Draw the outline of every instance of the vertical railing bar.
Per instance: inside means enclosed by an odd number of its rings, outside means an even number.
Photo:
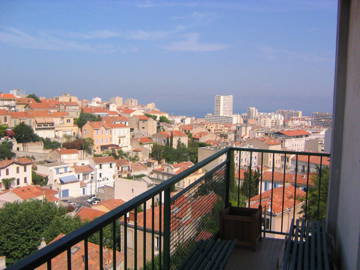
[[[262,192],[263,176],[263,157],[264,153],[262,151],[261,154],[261,171],[260,186],[260,204],[261,206],[262,198]]]
[[[165,189],[164,194],[164,253],[164,269],[170,269],[170,234],[171,214],[171,202],[170,193],[170,189],[169,187]]]
[[[253,179],[252,178],[252,156],[253,152],[251,150],[250,155],[250,160],[249,173],[248,178],[249,176],[248,191],[248,206],[250,209],[250,205],[251,189],[251,184]]]
[[[51,270],[52,266],[51,261],[51,257],[47,262],[47,270]]]
[[[88,238],[85,238],[84,241],[84,254],[85,252],[84,256],[85,254],[84,258],[84,262],[85,270],[88,270],[89,265],[88,262]]]
[[[138,211],[137,207],[139,206],[136,206],[134,210],[134,269],[136,270],[137,268],[137,243],[138,245],[137,240],[137,219]]]
[[[270,232],[272,229],[272,221],[273,205],[273,194],[274,182],[274,178],[275,162],[275,153],[273,153],[272,156],[272,173],[271,190],[271,200],[270,204],[271,202],[270,210],[271,208],[270,213]]]
[[[317,217],[319,220],[320,216],[320,208],[321,192],[321,188],[322,172],[322,166],[323,156],[320,156],[320,161],[319,174],[319,178],[318,193],[317,210]]]
[[[143,219],[144,223],[143,224],[143,269],[146,270],[146,237],[147,225],[146,208],[146,200],[143,205]]]
[[[259,206],[263,207],[262,206],[262,192],[263,176],[263,160],[264,154],[265,153],[261,152],[261,169],[260,186],[260,201]],[[260,215],[262,216],[263,215],[264,225],[263,223],[264,229],[263,237],[265,238],[266,222],[266,207],[264,207],[265,211],[264,210],[264,214],[262,213],[263,211],[261,211]]]
[[[100,228],[99,233],[99,258],[100,270],[103,270],[103,228]]]
[[[225,195],[225,207],[229,207],[230,205],[230,190],[231,182],[230,184],[231,178],[231,174],[230,176],[231,171],[231,167],[233,160],[232,150],[227,151],[226,162],[225,179],[226,183],[225,188],[226,186]]]
[[[237,200],[237,206],[240,207],[240,187],[241,171],[241,150],[239,150],[239,160],[238,164],[239,162],[238,175],[238,185]]]
[[[127,214],[128,214],[127,212],[124,216],[124,237],[123,235],[124,239],[124,269],[127,270],[127,224],[128,220],[127,219]]]
[[[285,191],[286,171],[286,162],[287,156],[285,152],[284,161],[284,165],[283,176],[283,180],[282,197],[282,202],[281,219],[281,232],[283,232],[283,219],[284,209]]]
[[[160,236],[162,235],[162,193],[164,192],[160,192],[159,195],[160,196],[159,201],[159,233]],[[161,237],[160,237],[159,246],[159,269],[161,270],[162,268],[162,244]]]
[[[151,252],[152,250],[151,254],[152,262],[152,270],[156,269],[155,268],[154,261],[154,253],[155,249],[154,242],[154,197],[152,197],[152,203],[151,201],[152,211],[152,230],[151,235],[152,241],[151,246],[152,244]]]
[[[71,247],[70,247],[68,248],[67,249],[67,269],[70,270],[72,269],[71,254]]]
[[[295,219],[295,213],[296,201],[297,189],[297,185],[298,169],[298,154],[296,154],[296,158],[295,173],[294,190],[293,208],[293,219]]]
[[[112,235],[113,241],[112,245],[113,253],[113,269],[116,269],[116,239],[117,241],[116,232],[116,220],[113,220],[112,225]]]
[[[308,155],[307,168],[307,175],[306,188],[306,192],[305,209],[305,218],[307,221],[308,217],[308,201],[309,185],[310,169],[310,155]]]

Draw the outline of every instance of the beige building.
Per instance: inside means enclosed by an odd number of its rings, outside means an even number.
[[[11,178],[14,180],[10,183],[11,188],[27,186],[32,184],[32,160],[25,158],[16,158],[18,159],[4,160],[0,161],[0,191],[4,190],[6,189],[5,184],[2,180]]]
[[[157,121],[156,121],[151,118],[144,116],[134,116],[129,118],[129,126],[132,132],[136,134],[140,134],[143,136],[151,136],[157,132]]]

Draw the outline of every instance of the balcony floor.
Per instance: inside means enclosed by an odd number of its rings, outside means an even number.
[[[226,270],[249,269],[255,270],[259,269],[264,270],[272,270],[277,269],[279,259],[281,255],[284,248],[284,239],[268,238],[264,238],[258,244],[256,251],[248,248],[235,248],[228,261],[226,268]]]

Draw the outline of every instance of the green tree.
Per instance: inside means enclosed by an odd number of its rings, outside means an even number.
[[[34,200],[11,203],[7,203],[4,207],[0,209],[0,254],[6,256],[7,264],[10,265],[30,254],[36,251],[44,234],[49,226],[56,217],[63,217],[66,213],[66,209],[62,207],[59,207],[52,203],[46,201]]]
[[[47,177],[42,176],[36,173],[36,171],[32,170],[32,183],[36,185],[44,186],[47,185],[48,180]]]
[[[63,143],[63,147],[69,149],[74,149],[83,150],[90,154],[92,153],[93,141],[91,138],[80,138],[82,139],[77,139],[73,141]]]
[[[63,234],[67,234],[79,228],[83,225],[79,217],[61,216],[55,216],[51,221],[44,231],[42,235],[47,243],[52,240],[57,236],[62,233]]]
[[[144,115],[150,118],[151,118],[156,121],[157,120],[157,116],[151,114],[145,113]]]
[[[5,136],[5,132],[8,127],[7,125],[0,125],[0,138],[4,137]]]
[[[160,122],[171,123],[171,121],[165,116],[160,116],[159,121]]]
[[[34,133],[34,131],[32,127],[27,125],[26,124],[22,122],[23,123],[18,124],[13,130],[15,134],[15,138],[18,143],[25,143],[39,141],[40,139],[40,137]]]
[[[2,182],[6,190],[10,189],[12,183],[14,182],[15,178],[4,178],[3,177]]]
[[[95,114],[81,112],[78,118],[75,119],[75,122],[77,126],[81,129],[88,121],[101,121],[101,117],[99,116],[93,115]]]
[[[16,154],[12,152],[12,143],[9,141],[5,141],[0,144],[0,160],[6,159],[10,159],[14,157],[15,155]]]
[[[44,149],[56,149],[61,147],[61,143],[60,143],[56,141],[51,141],[51,139],[47,138],[42,138],[43,143],[44,145]]]
[[[28,96],[27,94],[27,98],[31,98],[37,102],[38,103],[42,102],[41,101],[39,97],[37,95],[33,94],[29,94]]]
[[[326,217],[327,211],[328,186],[329,182],[329,167],[323,167],[321,170],[317,167],[317,174],[312,177],[314,185],[310,186],[308,191],[308,195],[307,212],[306,209],[306,203],[303,204],[303,213],[307,213],[307,219],[323,219]],[[298,198],[303,200],[306,198]],[[321,174],[321,179],[319,178]]]
[[[251,170],[250,165],[248,169],[244,174],[244,178],[243,183],[241,187],[241,193],[247,198],[252,197],[258,194],[259,191],[258,188],[260,176],[260,174],[258,170]]]

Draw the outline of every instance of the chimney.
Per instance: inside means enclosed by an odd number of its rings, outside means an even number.
[[[0,256],[0,270],[4,270],[6,267],[6,256]]]

